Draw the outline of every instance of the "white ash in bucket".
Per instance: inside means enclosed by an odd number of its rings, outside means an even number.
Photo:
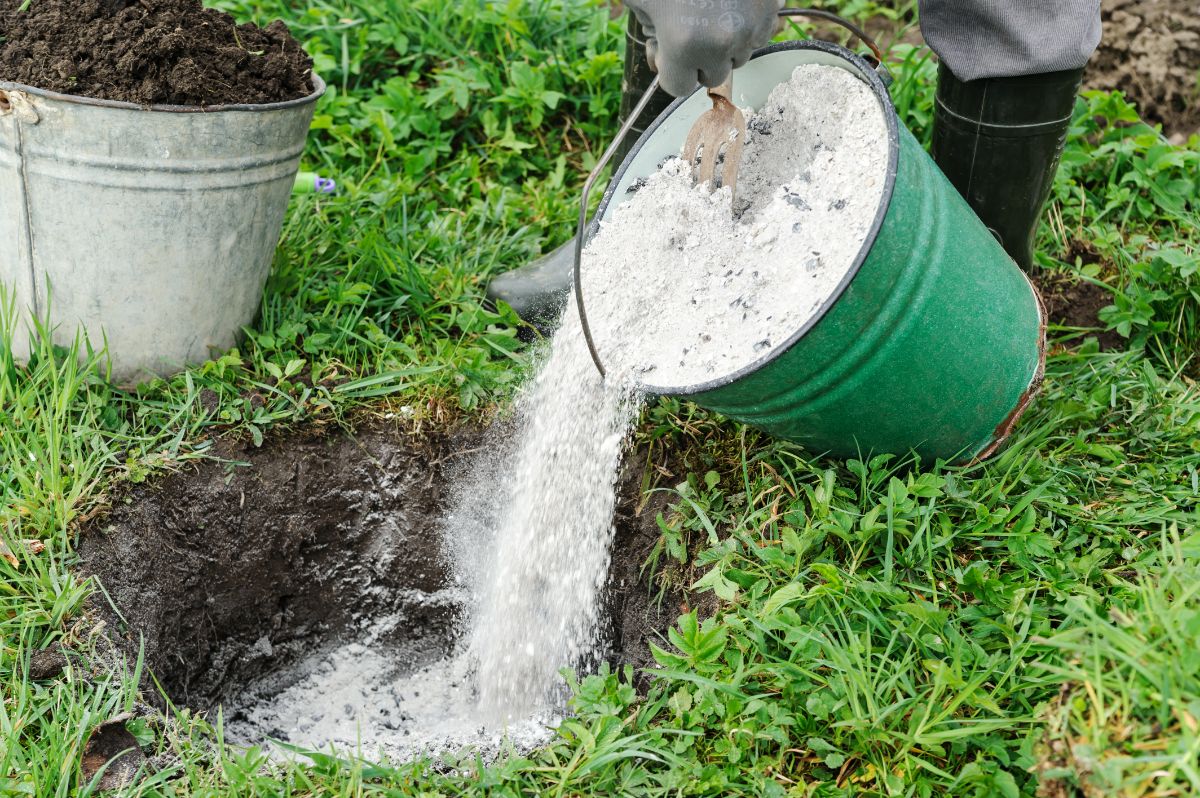
[[[678,158],[667,161],[613,212],[586,249],[582,269],[583,291],[591,329],[603,362],[613,370],[638,372],[644,385],[682,387],[708,382],[750,366],[768,355],[815,316],[852,267],[879,208],[886,182],[888,139],[883,109],[869,86],[842,68],[811,64],[797,67],[790,80],[775,87],[761,111],[748,115],[748,135],[732,211],[730,189],[695,186],[689,167]]]

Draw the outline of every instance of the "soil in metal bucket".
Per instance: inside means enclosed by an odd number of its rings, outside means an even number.
[[[67,94],[148,105],[207,106],[229,104],[263,104],[297,99],[313,93],[312,61],[281,20],[262,28],[251,24],[238,25],[229,14],[202,6],[201,0],[36,0],[25,9],[21,0],[0,0],[0,80]]]

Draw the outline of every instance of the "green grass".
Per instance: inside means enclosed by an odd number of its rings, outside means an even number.
[[[1124,337],[1121,351],[1101,352],[1087,332],[1056,328],[1045,389],[1006,452],[985,465],[958,469],[896,456],[832,463],[670,399],[646,410],[638,441],[674,474],[657,487],[673,492],[651,571],[656,582],[717,594],[714,617],[684,616],[658,653],[660,679],[639,699],[625,674],[600,673],[576,685],[575,715],[546,750],[484,768],[421,762],[394,767],[319,756],[311,766],[268,765],[261,754],[224,748],[218,719],[181,714],[139,730],[148,751],[173,764],[142,781],[131,795],[895,795],[899,796],[1184,795],[1200,793],[1200,521],[1199,262],[1196,253],[1200,142],[1169,148],[1119,95],[1091,94],[1081,101],[1040,240],[1042,269],[1105,285],[1114,297],[1103,321]],[[569,237],[578,187],[616,124],[621,26],[587,3],[306,2],[228,0],[220,4],[250,19],[286,18],[306,41],[331,89],[321,104],[304,166],[338,178],[340,195],[295,199],[258,321],[239,350],[169,380],[123,391],[103,381],[103,355],[39,342],[29,367],[17,365],[0,345],[0,536],[20,559],[15,568],[0,558],[0,795],[87,796],[76,762],[89,729],[136,702],[135,675],[117,668],[79,609],[92,587],[71,572],[74,537],[117,486],[203,454],[216,434],[260,437],[294,424],[349,424],[359,414],[413,407],[416,425],[487,417],[505,402],[529,364],[514,315],[481,308],[486,279]],[[897,44],[893,93],[905,122],[928,140],[934,69],[924,52]],[[42,684],[28,679],[29,653],[57,640],[77,651],[64,679]],[[856,16],[911,14],[911,5],[854,1],[824,4]]]

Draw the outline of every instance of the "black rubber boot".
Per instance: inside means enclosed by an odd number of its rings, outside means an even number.
[[[493,302],[502,300],[510,305],[523,320],[540,327],[553,323],[561,312],[573,279],[574,238],[547,255],[493,279],[487,289],[487,298]],[[627,119],[655,76],[646,56],[644,35],[635,17],[630,13],[627,31],[619,126]],[[658,89],[615,156],[613,164],[621,164],[630,148],[649,125],[675,98]]]
[[[1033,243],[1042,211],[1052,187],[1083,73],[1083,69],[1009,78],[990,78],[961,82],[943,64],[939,70],[932,150],[934,160],[1020,267],[1028,271],[1033,266]]]

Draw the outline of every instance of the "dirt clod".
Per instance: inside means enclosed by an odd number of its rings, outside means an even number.
[[[216,392],[209,388],[205,388],[200,391],[198,398],[200,405],[210,414],[214,415],[220,410],[220,397]]]
[[[176,702],[201,709],[213,708],[249,681],[323,647],[344,642],[378,619],[400,617],[402,655],[419,665],[442,652],[454,634],[457,607],[437,598],[448,577],[440,555],[438,526],[443,497],[436,462],[449,456],[465,441],[444,436],[410,440],[399,434],[372,430],[355,438],[310,434],[255,446],[222,441],[216,448],[220,457],[138,488],[105,519],[86,532],[81,545],[83,568],[102,583],[117,609],[100,600],[95,608],[118,634],[117,642],[131,655],[144,637],[146,663]]]
[[[655,517],[665,510],[668,502],[665,494],[656,493],[643,505],[641,490],[642,470],[640,464],[645,462],[645,452],[637,451],[627,458],[619,486],[619,501],[615,521],[616,532],[605,600],[610,665],[618,667],[628,665],[635,669],[635,685],[643,694],[649,686],[649,677],[642,669],[657,667],[650,648],[652,644],[666,647],[666,631],[676,620],[683,597],[675,591],[660,592],[642,568],[661,535]]]
[[[126,721],[132,719],[132,715],[124,714],[103,723],[92,731],[82,753],[81,766],[82,783],[89,784],[100,774],[95,788],[99,791],[120,790],[131,785],[145,762],[145,758],[135,737],[125,726]]]
[[[29,672],[30,679],[36,681],[47,681],[58,677],[67,667],[68,661],[61,646],[56,644],[47,648],[34,652],[31,657]]]
[[[313,93],[312,61],[282,22],[278,20],[263,28],[250,24],[238,25],[230,14],[203,7],[201,0],[37,0],[22,11],[22,0],[0,0],[0,79],[66,94],[152,105],[211,106],[225,104],[262,104],[301,98]]]

